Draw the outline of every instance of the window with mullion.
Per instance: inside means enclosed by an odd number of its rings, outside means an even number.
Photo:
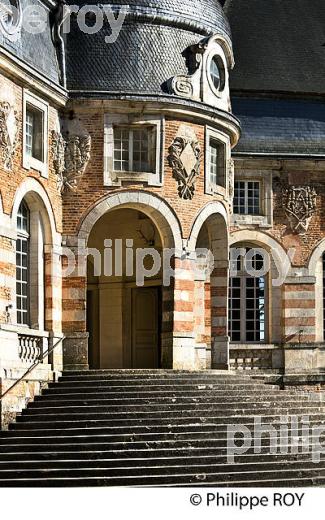
[[[214,138],[210,137],[209,142],[209,157],[208,166],[209,182],[211,186],[219,185],[225,187],[225,148],[223,143]]]
[[[19,209],[17,217],[17,230],[16,253],[16,297],[17,319],[17,323],[23,325],[29,325],[29,280],[30,282],[29,270],[29,211],[26,204],[22,202]]]
[[[26,109],[25,134],[25,149],[27,156],[31,157],[39,161],[44,161],[44,146],[43,137],[44,117],[44,113],[40,110],[36,108],[29,104],[27,104]]]
[[[265,277],[254,277],[246,272],[243,258],[240,259],[240,270],[235,277],[230,277],[229,292],[229,334],[232,342],[245,343],[254,343],[265,342],[266,338],[266,321],[265,304],[266,300],[265,281]],[[253,269],[261,269],[261,256],[257,254],[257,258],[253,258],[252,265]]]
[[[255,215],[260,215],[260,181],[235,181],[234,198],[234,214]]]
[[[114,127],[114,171],[139,172],[148,173],[153,170],[155,144],[154,129],[147,127],[136,127],[132,128],[120,127]]]

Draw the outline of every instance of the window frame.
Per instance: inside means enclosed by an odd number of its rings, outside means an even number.
[[[262,190],[262,185],[261,180],[249,179],[235,179],[234,184],[234,200],[233,204],[234,206],[234,214],[238,215],[242,215],[261,216],[262,210],[262,196],[261,198]],[[259,188],[258,201],[258,213],[253,213],[248,211],[249,207],[249,203],[248,190],[249,183],[253,183],[258,184]],[[236,212],[235,209],[236,187],[236,183],[243,183],[245,192],[244,197],[244,212]]]
[[[232,224],[239,227],[242,226],[257,226],[263,228],[271,228],[273,225],[273,199],[272,180],[273,172],[268,170],[260,171],[262,170],[248,170],[244,171],[236,169],[235,174],[234,183],[238,181],[245,181],[260,182],[260,215],[248,214],[242,214],[233,212],[231,219]]]
[[[113,167],[113,172],[120,174],[126,174],[145,175],[150,174],[152,175],[155,169],[155,157],[150,157],[153,148],[155,148],[156,138],[156,127],[151,125],[114,125],[113,128],[114,152]],[[148,131],[148,160],[147,162],[149,167],[148,171],[141,169],[134,169],[135,158],[134,160],[134,132],[137,130],[144,130],[144,129]],[[115,161],[116,163],[115,154],[116,150],[115,145],[115,133],[117,129],[126,130],[128,133],[128,159],[127,161],[129,166],[127,170],[123,169],[119,170],[115,168]]]
[[[123,185],[123,182],[139,182],[147,184],[149,186],[162,186],[163,181],[164,139],[164,130],[165,124],[163,116],[143,115],[140,119],[137,115],[117,114],[104,114],[104,186],[109,186],[119,187]],[[149,172],[125,171],[114,170],[114,129],[119,127],[138,128],[147,127],[151,127],[155,135],[155,145],[152,150],[155,150],[155,156],[152,161],[153,170]]]
[[[227,64],[224,53],[224,49],[220,46],[219,42],[214,42],[213,46],[210,51],[206,59],[206,75],[210,89],[213,95],[219,98],[222,97],[228,84],[228,69]],[[218,66],[220,74],[220,85],[217,89],[214,83],[213,78],[211,73],[212,63],[215,59],[218,63]]]
[[[230,341],[231,344],[250,344],[263,345],[268,343],[269,337],[269,316],[270,306],[269,273],[262,277],[252,277],[241,268],[240,268],[235,276],[229,278],[228,309],[228,326]],[[254,308],[248,309],[247,304],[247,280],[252,279],[256,280],[263,277],[264,281],[264,338],[261,340],[247,340],[247,334],[249,331],[247,328],[247,321],[253,321],[247,318],[247,310],[256,311],[257,306],[254,306]],[[239,320],[234,320],[231,315],[233,308],[231,302],[233,298],[232,289],[232,280],[236,279],[240,279],[239,286],[240,294],[239,298],[240,302],[240,309],[239,307],[240,316]],[[240,340],[232,339],[232,321],[240,321],[240,327],[239,332],[240,334]],[[252,249],[257,246],[244,244],[246,245],[237,245],[234,247],[239,247],[247,250]],[[237,259],[242,267],[243,257],[241,256]],[[256,320],[255,320],[254,333],[258,330],[256,327]],[[255,291],[257,286],[254,283]]]
[[[26,169],[33,169],[39,172],[43,177],[48,178],[48,117],[49,105],[45,102],[27,90],[24,90],[23,95],[23,167]],[[26,130],[28,105],[29,107],[42,113],[42,142],[43,148],[42,150],[43,160],[40,160],[27,153],[27,147]]]
[[[231,158],[230,151],[230,142],[229,138],[220,132],[210,127],[206,127],[205,144],[205,193],[210,195],[219,194],[225,197],[229,197],[229,178],[230,174],[229,169],[229,163]],[[210,144],[211,140],[217,142],[222,147],[223,159],[222,183],[218,185],[218,177],[220,177],[217,170],[217,183],[211,182],[211,161]]]
[[[18,209],[16,227],[17,231],[16,254],[16,305],[17,325],[30,328],[30,320],[31,316],[30,307],[30,281],[31,277],[30,268],[31,270],[30,261],[30,227],[31,223],[30,218],[30,210],[26,202],[27,201],[22,200]],[[19,268],[23,270],[23,265],[17,263],[17,254],[23,254],[23,249],[18,250],[17,247],[18,240],[24,241],[26,244],[26,265],[25,269],[27,274],[27,280],[23,281],[22,277],[18,278],[17,273]],[[19,229],[18,226],[18,218],[20,213],[20,209],[23,204],[27,210],[27,230]],[[27,304],[27,310],[23,309],[24,308],[18,306],[18,298],[22,298],[22,297],[26,298]],[[26,294],[22,294],[22,292],[17,293],[17,284],[23,284],[27,289]],[[19,321],[18,318],[19,313],[26,316],[26,321]]]

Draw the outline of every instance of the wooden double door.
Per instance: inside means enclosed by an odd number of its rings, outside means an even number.
[[[122,299],[109,293],[105,296],[106,302],[100,299],[97,287],[87,290],[87,329],[89,333],[89,362],[90,368],[124,368],[145,369],[160,368],[161,307],[161,286],[152,286],[139,288],[131,287],[125,288]],[[114,349],[119,361],[111,362],[105,358],[104,349]],[[110,306],[108,314],[102,312],[101,306],[107,307],[107,300]],[[110,334],[111,340],[106,338],[102,332],[104,328]]]

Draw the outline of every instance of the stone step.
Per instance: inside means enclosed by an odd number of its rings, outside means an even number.
[[[253,424],[255,417],[260,417],[263,423],[271,424],[280,421],[282,416],[292,417],[292,413],[287,413],[257,414],[255,410],[251,413],[246,413],[244,417],[242,413],[223,415],[218,415],[215,410],[200,414],[197,410],[188,414],[184,412],[180,415],[179,413],[164,413],[163,418],[158,412],[155,416],[153,412],[145,414],[124,414],[120,417],[115,414],[114,415],[105,413],[103,414],[75,414],[72,419],[71,414],[29,414],[25,413],[16,418],[19,423],[26,423],[31,422],[49,425],[57,424],[59,422],[66,425],[80,423],[82,420],[86,425],[97,424],[104,424],[108,426],[126,426],[143,425],[147,426],[156,425],[191,424],[195,422],[198,424],[206,424],[210,423],[221,424]],[[310,421],[316,422],[318,421],[323,422],[325,417],[323,413],[307,413],[303,414],[300,413],[294,414],[298,417],[308,417]]]
[[[182,399],[186,400],[195,399],[204,400],[212,399],[223,400],[223,402],[238,400],[240,396],[241,402],[247,401],[266,402],[270,399],[280,401],[288,401],[316,403],[325,405],[325,401],[317,400],[312,400],[306,396],[292,393],[288,395],[281,392],[275,392],[270,394],[267,399],[261,392],[256,392],[239,396],[238,393],[230,392],[223,392],[207,389],[204,390],[197,390],[190,392],[179,391],[157,392],[132,392],[125,393],[119,392],[85,392],[55,393],[51,391],[43,392],[42,395],[36,397],[34,402],[50,402],[55,401],[74,402],[82,400],[90,401],[117,400],[133,402],[138,399],[141,403],[145,400],[156,401],[165,401],[176,398],[178,400]]]
[[[98,430],[102,430],[113,433],[125,432],[163,432],[176,431],[185,432],[189,429],[193,430],[194,428],[200,431],[213,428],[216,431],[227,431],[228,425],[233,423],[242,425],[252,428],[254,425],[255,416],[247,417],[236,417],[224,418],[224,421],[219,421],[214,417],[209,418],[201,417],[174,419],[165,421],[159,418],[151,420],[150,424],[146,423],[142,420],[124,421],[115,421],[117,425],[112,425],[112,421],[108,420],[59,420],[51,422],[34,421],[32,415],[28,421],[22,420],[22,416],[18,418],[19,422],[14,423],[10,425],[9,432],[2,432],[2,436],[8,435],[13,431],[29,431],[33,432],[38,430],[49,431],[53,430],[59,432],[71,429],[83,432],[85,429]],[[325,424],[325,416],[312,415],[308,417],[310,426]],[[280,427],[281,416],[269,416],[263,417],[266,425],[272,424],[276,427]],[[300,429],[303,416],[298,416],[297,420]],[[296,420],[288,416],[288,426],[290,426],[292,420]]]
[[[166,460],[170,461],[185,460],[194,460],[198,463],[203,460],[207,463],[214,462],[222,463],[227,465],[229,461],[226,451],[207,448],[178,449],[160,450],[111,450],[83,451],[53,451],[49,447],[47,451],[21,452],[12,452],[4,453],[0,452],[0,463],[7,462],[52,461],[62,460],[65,461],[95,461],[108,460],[113,461],[120,466],[132,464],[145,464],[145,461],[150,461],[150,465],[154,461],[161,463]],[[238,454],[235,458],[236,463],[256,462],[275,459],[285,465],[287,460],[305,460],[305,454],[291,454],[289,448],[284,454],[278,453],[271,454],[268,450],[257,454],[252,450],[248,451],[244,454]],[[306,458],[311,461],[311,451]],[[325,457],[321,454],[321,460],[323,461]]]
[[[94,407],[118,406],[122,408],[129,407],[131,411],[134,406],[156,406],[165,407],[171,405],[182,405],[189,409],[194,405],[210,404],[215,405],[220,409],[224,407],[238,407],[238,400],[234,396],[196,395],[191,396],[185,395],[172,395],[164,397],[159,396],[137,397],[127,397],[121,396],[117,397],[105,396],[86,396],[79,395],[73,398],[68,398],[64,399],[46,395],[48,396],[42,396],[31,403],[29,408],[71,407],[76,408],[87,405]],[[321,401],[313,401],[303,398],[302,399],[291,397],[290,399],[285,396],[270,396],[268,400],[263,395],[250,397],[243,396],[240,400],[240,406],[261,407],[278,407],[283,405],[296,407],[300,406],[304,407],[308,405],[309,409],[324,407],[323,408],[325,412],[325,402]]]
[[[151,451],[159,452],[161,451],[177,453],[177,451],[192,450],[215,450],[215,454],[224,452],[227,453],[228,447],[228,442],[227,438],[191,438],[179,440],[160,440],[162,439],[150,440],[113,441],[105,436],[96,440],[89,437],[81,439],[68,437],[64,438],[51,439],[51,452],[74,452],[105,451],[132,452],[136,450],[140,452]],[[0,444],[2,454],[7,453],[24,453],[47,452],[49,449],[48,438],[35,438],[20,439],[15,443],[13,439],[1,439]],[[264,454],[270,448],[270,439],[264,436],[259,443]],[[283,448],[288,453],[291,445],[291,439],[288,440],[289,444],[283,444]],[[247,449],[247,453],[253,452],[255,446],[253,437],[251,447]],[[238,438],[238,444],[240,448],[243,444],[242,439]],[[315,439],[324,440],[324,435],[318,437],[316,434]],[[310,443],[314,437],[310,436]]]
[[[47,404],[40,406],[36,403],[32,403],[27,409],[23,411],[23,416],[32,415],[36,415],[49,416],[54,415],[61,416],[87,416],[92,419],[95,414],[99,419],[108,414],[113,418],[122,418],[126,415],[133,419],[135,414],[139,418],[147,417],[151,414],[155,415],[163,413],[170,417],[179,415],[180,413],[186,415],[205,415],[217,410],[225,416],[236,415],[243,415],[259,414],[263,411],[272,410],[272,414],[279,415],[308,414],[311,409],[315,413],[324,413],[324,406],[321,406],[317,403],[291,403],[293,404],[273,402],[251,403],[222,403],[214,402],[186,403],[186,409],[184,403],[172,403],[166,404],[158,403],[128,404],[100,404],[94,405],[86,402],[82,405],[67,405],[55,403],[51,406]]]
[[[128,473],[129,470],[135,471],[139,468],[166,468],[166,471],[171,471],[174,467],[195,468],[215,467],[221,469],[226,467],[228,471],[244,470],[246,468],[260,470],[258,469],[277,467],[285,462],[287,466],[298,468],[299,464],[305,466],[311,462],[311,454],[276,454],[272,455],[268,454],[251,454],[237,455],[235,463],[230,463],[226,456],[202,456],[200,457],[192,456],[157,457],[138,458],[88,459],[57,459],[49,458],[45,460],[43,452],[42,454],[35,454],[35,460],[32,459],[23,461],[9,460],[0,461],[0,470],[35,469],[98,468],[105,468]],[[318,467],[324,468],[325,460],[321,460]],[[43,459],[36,459],[40,455]]]
[[[213,431],[201,432],[194,432],[161,434],[134,434],[132,433],[120,435],[108,434],[88,434],[86,429],[83,434],[79,435],[64,432],[66,435],[41,435],[38,433],[33,436],[20,436],[0,437],[0,446],[19,446],[23,448],[25,446],[39,445],[46,446],[49,441],[53,447],[57,445],[68,445],[72,444],[82,446],[89,444],[111,444],[114,450],[117,445],[129,446],[130,444],[142,448],[151,448],[151,446],[185,446],[189,443],[199,443],[203,445],[210,442],[219,447],[226,447],[228,442],[227,432],[217,434]],[[316,441],[323,442],[325,437],[325,429],[322,435],[310,435],[310,443],[313,439]],[[263,435],[260,441],[262,445],[270,445],[270,435]],[[254,435],[254,431],[250,431],[251,435],[250,441],[254,442],[260,438]],[[239,446],[242,445],[242,436],[238,433],[236,437]],[[289,439],[291,436],[299,436],[298,432],[294,432],[288,431]],[[278,440],[281,432],[277,430]],[[301,443],[301,439],[299,439],[299,446]]]
[[[149,389],[154,386],[167,386],[180,387],[198,385],[210,385],[222,390],[227,389],[234,389],[238,391],[246,389],[253,389],[266,391],[273,388],[279,391],[279,385],[267,385],[262,382],[254,381],[248,379],[244,381],[229,382],[220,380],[202,378],[174,380],[172,379],[159,379],[149,380],[145,379],[123,380],[111,380],[103,378],[99,379],[82,378],[81,375],[79,379],[60,378],[59,383],[60,387],[84,388],[86,386],[106,386],[110,388],[119,387],[125,388],[126,387],[148,387]],[[50,388],[58,384],[56,383],[51,383]]]
[[[199,486],[246,487],[300,487],[313,485],[322,486],[325,482],[325,470],[318,470],[312,467],[305,470],[273,470],[256,473],[255,471],[228,473],[211,473],[185,474],[180,472],[176,472],[172,475],[141,475],[121,477],[94,476],[74,477],[69,473],[64,477],[50,477],[46,471],[44,477],[30,478],[12,478],[0,479],[0,487],[16,487],[20,486],[27,487],[36,487],[97,486],[169,486]]]
[[[68,435],[75,436],[88,434],[89,435],[135,436],[158,437],[162,438],[168,435],[189,435],[190,433],[206,435],[207,433],[217,435],[227,435],[227,425],[204,424],[204,423],[188,425],[169,425],[165,426],[161,425],[151,426],[126,426],[116,427],[88,426],[86,425],[82,428],[68,427],[64,423],[55,423],[57,427],[45,429],[43,423],[34,426],[34,423],[22,423],[16,424],[16,428],[13,428],[7,431],[0,432],[0,438],[13,438],[43,436],[54,436],[58,437]],[[297,427],[288,422],[288,432],[297,431]],[[310,422],[310,426],[319,425],[325,425],[325,418],[322,422],[318,421],[314,423]],[[274,427],[279,429],[284,423],[273,423]],[[253,430],[254,424],[247,423],[243,425]],[[301,431],[301,423],[298,423],[298,430]]]
[[[163,379],[168,378],[178,380],[186,378],[194,378],[198,377],[207,378],[211,378],[229,381],[248,380],[251,378],[251,373],[237,372],[229,372],[213,370],[192,371],[162,370],[148,370],[142,369],[130,370],[126,369],[122,370],[115,369],[115,370],[104,369],[102,370],[68,371],[64,371],[61,377],[62,378],[82,377],[80,378],[97,377],[102,378],[102,377],[127,380],[128,379],[144,379],[148,380],[153,379]]]
[[[242,397],[243,393],[235,388],[221,389],[216,385],[150,385],[135,386],[131,385],[127,387],[119,386],[105,385],[77,386],[51,383],[49,388],[43,390],[42,395],[80,395],[103,395],[115,395],[136,396],[156,395],[167,396],[171,394],[181,395],[204,394],[213,393],[213,395],[233,395],[237,397]],[[277,387],[271,387],[267,389],[267,395],[278,396],[294,396],[298,397],[309,396],[305,392],[281,390]],[[261,389],[246,389],[245,395],[261,395]]]
[[[232,476],[247,478],[253,473],[260,476],[267,475],[269,476],[283,473],[291,477],[293,472],[307,476],[315,474],[325,476],[325,463],[315,468],[311,461],[306,462],[306,460],[287,464],[284,472],[280,463],[275,463],[258,465],[254,464],[248,465],[231,465],[227,466],[227,474],[225,471],[225,465],[186,465],[160,466],[150,467],[150,475],[148,475],[148,466],[142,466],[122,468],[117,467],[109,468],[80,467],[76,468],[70,467],[61,468],[17,469],[4,469],[0,468],[0,480],[4,478],[13,479],[24,478],[52,478],[77,477],[81,478],[84,476],[116,478],[135,478],[144,478],[156,476],[161,476],[168,477],[177,474],[196,478],[199,482],[201,477],[203,481],[212,476],[218,477],[224,481],[232,480]]]

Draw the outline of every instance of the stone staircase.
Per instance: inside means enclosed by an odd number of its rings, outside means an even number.
[[[227,426],[244,424],[253,433],[254,417],[259,416],[265,424],[271,424],[279,431],[282,416],[309,416],[310,425],[325,424],[325,406],[320,402],[311,401],[307,396],[266,384],[262,380],[239,374],[228,374],[214,371],[200,372],[109,370],[66,373],[23,411],[9,430],[0,433],[0,486],[237,486],[296,486],[325,485],[325,461],[314,464],[310,453],[292,453],[285,439],[276,453],[270,454],[269,436],[263,436],[261,453],[256,453],[253,446],[230,462],[227,457]]]

